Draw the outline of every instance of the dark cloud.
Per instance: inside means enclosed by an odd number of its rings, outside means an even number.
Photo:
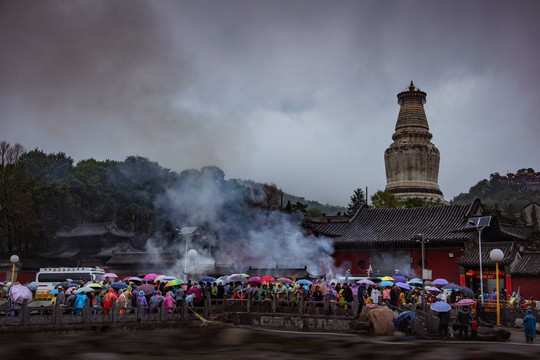
[[[539,47],[540,27],[536,17],[540,9],[538,1],[467,1],[441,2],[407,1],[262,1],[3,1],[0,10],[0,130],[5,140],[51,151],[63,151],[77,158],[120,159],[138,153],[175,170],[212,164],[222,167],[227,175],[277,183],[289,192],[330,203],[346,204],[355,187],[369,185],[371,192],[386,186],[383,153],[390,144],[399,109],[395,96],[412,80],[429,95],[425,108],[436,145],[442,153],[439,182],[446,197],[450,199],[492,173],[537,165],[539,127],[535,108],[540,99]]]

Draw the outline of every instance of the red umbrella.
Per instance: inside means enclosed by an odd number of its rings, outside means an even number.
[[[263,276],[265,277],[261,277],[260,280],[262,282],[268,282],[275,281],[275,279],[273,277],[269,276]]]
[[[203,298],[203,294],[201,290],[195,287],[192,287],[187,291],[186,296],[191,294],[195,294],[194,303],[196,303],[200,302]]]

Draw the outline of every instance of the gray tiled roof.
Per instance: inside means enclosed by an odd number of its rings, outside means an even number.
[[[510,264],[514,259],[518,250],[518,246],[514,241],[498,242],[490,242],[482,241],[481,248],[482,246],[482,264],[488,266],[494,266],[495,264],[490,257],[490,251],[497,248],[503,251],[504,256],[503,259],[500,263],[502,265]],[[479,266],[479,248],[476,241],[476,245],[468,248],[464,252],[462,257],[456,260],[458,264],[466,266]]]
[[[80,224],[76,227],[70,232],[58,232],[56,237],[63,238],[89,237],[100,236],[105,236],[110,235],[116,237],[129,238],[134,237],[135,233],[126,231],[119,229],[115,222],[107,222],[106,223],[102,223]]]
[[[523,253],[521,259],[517,263],[512,270],[511,275],[540,276],[540,252],[532,252],[530,253]]]
[[[316,234],[334,237],[334,244],[336,248],[353,248],[379,246],[409,246],[414,244],[413,235],[418,234],[423,234],[425,239],[432,245],[447,245],[463,243],[476,235],[476,231],[472,229],[465,229],[468,218],[481,215],[481,202],[475,199],[474,203],[463,205],[435,206],[431,207],[388,209],[379,209],[362,207],[349,222],[337,223],[318,223],[310,224],[309,228]]]

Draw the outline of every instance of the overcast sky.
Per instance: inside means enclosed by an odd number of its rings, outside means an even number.
[[[540,143],[540,1],[315,1],[149,1],[36,1],[0,1],[0,139],[49,152],[64,152],[76,161],[89,158],[123,160],[130,155],[140,155],[176,171],[213,164],[223,169],[227,177],[275,183],[286,192],[325,203],[346,205],[355,188],[369,186],[370,194],[386,186],[384,151],[390,145],[399,110],[396,95],[412,81],[428,95],[425,109],[435,145],[441,152],[439,184],[448,201],[494,172],[504,173],[528,166],[540,171],[539,155]]]

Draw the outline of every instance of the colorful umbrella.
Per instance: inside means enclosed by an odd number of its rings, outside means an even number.
[[[183,281],[176,279],[169,281],[165,286],[165,287],[169,287],[181,285],[183,284]]]
[[[385,276],[380,280],[385,281],[395,281],[395,279],[393,277],[389,276]]]
[[[451,310],[451,306],[447,303],[443,301],[437,301],[430,306],[430,309],[437,312],[447,312]]]
[[[150,274],[145,275],[143,279],[143,281],[151,281],[155,279],[155,278],[159,276],[159,275],[154,273],[150,273]]]
[[[455,304],[458,306],[468,306],[472,305],[476,303],[476,301],[472,299],[462,299]]]

